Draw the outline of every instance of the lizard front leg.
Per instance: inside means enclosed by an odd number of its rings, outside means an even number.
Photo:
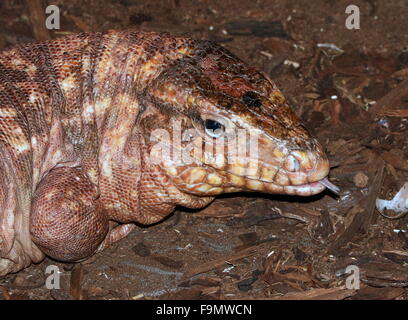
[[[76,261],[91,256],[99,247],[107,235],[109,228],[108,218],[98,206],[96,200],[98,196],[97,188],[89,179],[82,168],[76,167],[55,167],[42,180],[36,189],[33,199],[30,220],[30,230],[33,242],[47,255],[60,261]]]

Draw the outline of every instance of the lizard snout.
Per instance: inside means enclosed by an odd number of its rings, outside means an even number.
[[[328,160],[324,154],[309,152],[311,151],[303,151],[297,150],[291,152],[287,157],[283,164],[282,169],[286,172],[289,181],[291,185],[298,185],[315,182],[325,178],[329,173],[330,166]]]

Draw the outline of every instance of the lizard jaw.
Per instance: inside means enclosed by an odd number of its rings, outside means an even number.
[[[265,192],[269,193],[294,195],[303,196],[309,196],[317,194],[327,188],[337,195],[340,189],[331,183],[328,179],[328,175],[330,167],[326,157],[303,152],[293,152],[283,161],[282,165],[276,167],[272,167],[265,163],[261,163],[260,170],[256,169],[257,166],[243,168],[239,165],[231,166],[227,169],[228,174],[239,176],[245,180],[244,190]],[[293,158],[288,164],[287,159]],[[296,154],[297,159],[291,155]],[[302,165],[306,162],[307,165]],[[235,180],[230,178],[230,181]]]
[[[337,194],[339,189],[327,180],[327,171],[321,171],[321,173],[312,175],[317,179],[314,181],[295,185],[291,184],[285,185],[280,185],[273,181],[267,181],[258,179],[221,170],[214,171],[210,173],[208,172],[212,167],[205,165],[202,167],[185,168],[167,167],[165,170],[179,189],[188,193],[200,196],[213,196],[225,193],[230,193],[244,191],[250,191],[274,194],[284,194],[302,196],[311,196],[319,193],[328,188]]]
[[[247,177],[242,177],[246,180],[245,186],[241,190],[248,191],[255,191],[268,193],[275,194],[282,194],[302,196],[311,196],[320,193],[327,188],[338,194],[339,189],[335,186],[329,182],[327,176],[320,180],[303,184],[297,185],[284,185],[284,186],[276,184],[275,183],[252,179]],[[225,189],[224,192],[228,192],[241,191],[233,187],[231,190]]]
[[[330,167],[327,159],[322,152],[307,152],[303,151],[281,152],[274,150],[274,158],[256,159],[239,159],[235,162],[229,163],[207,163],[199,160],[195,163],[178,165],[172,161],[162,161],[162,168],[179,189],[187,193],[202,196],[214,196],[219,194],[246,191],[253,191],[272,194],[283,194],[303,196],[309,196],[317,194],[328,188],[337,194],[338,189],[327,180]]]

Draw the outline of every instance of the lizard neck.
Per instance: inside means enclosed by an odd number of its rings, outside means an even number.
[[[111,219],[122,223],[135,222],[143,224],[150,224],[155,223],[165,218],[178,205],[190,208],[202,208],[212,201],[214,197],[199,197],[182,192],[174,185],[169,177],[156,165],[151,162],[150,155],[143,138],[140,134],[135,133],[127,142],[123,153],[114,155],[109,161],[103,162],[101,172],[99,184],[101,193],[99,203],[108,214]]]
[[[144,224],[150,224],[161,220],[171,212],[177,204],[191,208],[200,208],[208,204],[213,197],[198,197],[184,193],[177,189],[165,173],[150,161],[147,139],[150,139],[149,128],[140,126],[140,118],[152,115],[158,119],[157,110],[150,110],[143,101],[145,88],[173,61],[187,54],[183,48],[187,46],[186,40],[150,33],[116,33],[102,40],[104,50],[95,65],[93,80],[93,98],[88,105],[84,105],[84,118],[95,121],[97,129],[99,150],[97,162],[100,169],[99,182],[101,193],[100,202],[113,220],[124,222],[135,221]],[[175,50],[169,48],[180,48]]]

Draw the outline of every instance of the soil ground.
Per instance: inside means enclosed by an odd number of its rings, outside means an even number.
[[[352,1],[360,10],[360,29],[350,30],[345,26],[347,1],[321,0],[196,1],[176,0],[160,1],[106,0],[100,1],[54,0],[43,3],[57,5],[61,10],[61,29],[48,34],[53,38],[76,32],[130,28],[163,31],[216,41],[250,64],[264,70],[277,84],[306,125],[325,147],[333,167],[330,179],[342,189],[340,197],[328,192],[309,198],[239,194],[222,196],[202,211],[188,211],[181,208],[161,223],[138,229],[112,247],[80,264],[63,264],[47,259],[20,272],[0,279],[0,299],[402,299],[408,299],[408,216],[392,220],[382,216],[375,208],[376,198],[391,199],[408,179],[408,141],[407,137],[408,67],[408,3],[404,0],[376,1]],[[16,44],[34,41],[32,14],[24,0],[6,0],[0,2],[0,49]],[[48,265],[57,265],[61,272],[61,290],[45,289],[45,271]],[[345,268],[357,265],[361,281],[359,290],[345,288],[348,275]]]

